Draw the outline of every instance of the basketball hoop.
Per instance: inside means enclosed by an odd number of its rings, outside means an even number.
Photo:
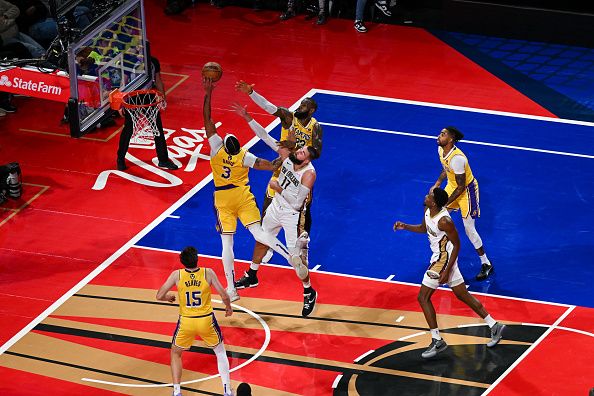
[[[132,135],[131,142],[143,144],[150,143],[149,140],[160,134],[157,124],[157,116],[160,110],[165,108],[165,103],[163,95],[158,90],[138,90],[125,93],[116,89],[110,93],[109,98],[111,109],[118,110],[123,107],[125,111],[129,114],[132,121]]]

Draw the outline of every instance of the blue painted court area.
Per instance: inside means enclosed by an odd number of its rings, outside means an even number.
[[[426,235],[391,231],[395,220],[420,224],[423,214],[422,199],[441,171],[435,138],[443,126],[454,125],[466,134],[466,140],[458,145],[467,155],[480,187],[482,217],[476,222],[486,250],[497,270],[486,283],[473,280],[480,267],[479,259],[464,233],[459,214],[453,214],[461,236],[460,268],[472,290],[503,295],[594,307],[594,292],[591,286],[594,273],[590,260],[594,255],[594,227],[592,212],[594,194],[594,127],[394,102],[321,93],[315,96],[319,106],[317,117],[324,125],[324,149],[322,158],[315,162],[318,176],[314,192],[312,238],[310,254],[310,268],[320,263],[320,270],[385,279],[392,274],[397,281],[420,283],[430,255]],[[179,250],[190,244],[197,246],[202,254],[221,256],[220,240],[214,229],[215,220],[212,205],[213,186],[211,182],[175,212],[179,219],[167,218],[137,244],[164,249]],[[236,258],[250,260],[254,243],[250,235],[239,225],[235,241]],[[270,173],[250,171],[252,189],[260,205]],[[264,159],[276,156],[264,144],[258,143],[250,151]],[[549,153],[522,150],[521,147],[559,152]],[[513,148],[490,146],[482,143],[517,146]],[[281,263],[282,259],[275,254],[272,263]],[[278,136],[279,127],[272,134]],[[396,133],[423,135],[411,136]]]

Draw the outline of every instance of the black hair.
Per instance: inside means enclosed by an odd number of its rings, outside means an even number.
[[[444,189],[438,188],[434,188],[433,191],[433,197],[437,206],[440,208],[444,207],[447,204],[448,200],[448,194]]]
[[[251,396],[252,394],[250,385],[246,383],[242,383],[237,387],[236,394],[238,396]]]
[[[312,98],[310,97],[304,98],[307,100],[311,103],[312,107],[314,110],[314,112],[317,111],[318,106],[316,101]]]
[[[189,247],[184,248],[180,254],[179,256],[180,260],[181,263],[187,268],[195,268],[197,267],[198,257],[198,253],[197,249],[191,246],[187,246]]]
[[[224,141],[224,147],[226,152],[230,155],[236,155],[240,152],[241,148],[241,146],[237,137],[231,134],[229,134],[225,136]]]
[[[309,153],[310,159],[310,160],[314,160],[318,158],[319,158],[319,153],[317,149],[312,146],[307,146],[307,149]]]
[[[448,126],[443,129],[446,129],[448,131],[453,138],[455,142],[457,142],[463,139],[465,135],[456,128],[452,126]]]

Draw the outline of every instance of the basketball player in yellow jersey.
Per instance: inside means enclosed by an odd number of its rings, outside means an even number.
[[[493,271],[493,267],[485,253],[482,240],[475,228],[475,219],[480,216],[479,195],[479,189],[478,182],[473,175],[466,156],[455,144],[465,136],[457,129],[451,126],[442,129],[437,139],[439,158],[443,168],[441,173],[431,190],[440,186],[443,180],[447,178],[447,184],[445,190],[449,196],[446,206],[448,210],[460,210],[466,234],[474,247],[481,261],[481,270],[475,279],[484,281]]]
[[[279,151],[282,155],[272,162],[258,158],[243,148],[236,137],[231,134],[227,134],[224,139],[219,136],[214,122],[211,118],[211,99],[214,86],[211,79],[203,78],[203,85],[205,92],[203,112],[206,133],[211,149],[211,165],[215,187],[214,198],[214,203],[217,220],[216,230],[221,234],[222,246],[222,258],[227,284],[227,291],[232,301],[238,300],[239,296],[234,285],[234,265],[233,236],[236,231],[238,217],[254,237],[256,241],[268,246],[281,255],[292,265],[302,265],[301,259],[297,256],[291,257],[287,248],[272,234],[264,232],[260,224],[261,216],[254,197],[248,184],[249,180],[249,168],[273,171],[280,167],[283,161],[288,155],[288,151]]]
[[[158,291],[156,297],[158,301],[176,302],[176,295],[168,292],[176,285],[180,313],[171,348],[171,367],[174,391],[173,396],[181,396],[180,385],[183,367],[182,362],[182,354],[184,350],[188,350],[197,336],[201,338],[208,347],[213,348],[217,359],[218,369],[224,389],[224,396],[233,396],[230,379],[229,364],[224,345],[222,333],[213,312],[211,298],[211,285],[220,295],[226,310],[225,316],[231,316],[233,312],[229,297],[212,269],[198,267],[198,251],[193,247],[187,247],[178,255],[185,268],[173,271]]]

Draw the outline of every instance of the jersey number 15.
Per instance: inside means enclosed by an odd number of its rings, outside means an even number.
[[[186,301],[186,307],[189,307],[188,308],[201,306],[201,296],[200,298],[201,293],[200,291],[196,291],[192,292],[187,291],[186,293],[185,291]]]

